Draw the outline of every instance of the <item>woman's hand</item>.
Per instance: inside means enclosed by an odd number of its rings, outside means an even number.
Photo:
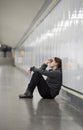
[[[45,63],[46,65],[47,63],[47,65],[53,61],[54,60],[50,58],[46,60]]]
[[[29,68],[28,71],[29,72],[31,73],[34,69],[35,66],[33,66]]]
[[[31,68],[30,66],[30,71],[33,71],[35,67],[36,66],[32,66]]]

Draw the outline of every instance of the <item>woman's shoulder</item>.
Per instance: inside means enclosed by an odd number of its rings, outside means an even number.
[[[54,70],[57,71],[55,72],[62,73],[62,69],[60,68],[58,68]]]

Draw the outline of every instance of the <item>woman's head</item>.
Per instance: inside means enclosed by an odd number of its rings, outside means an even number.
[[[60,58],[56,57],[54,57],[53,59],[52,57],[50,64],[48,65],[52,68],[62,68],[62,60]]]
[[[62,60],[60,58],[56,57],[54,57],[55,62],[57,63],[57,67],[60,68],[62,68]]]

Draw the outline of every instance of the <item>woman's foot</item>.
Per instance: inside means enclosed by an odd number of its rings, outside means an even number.
[[[23,94],[19,95],[19,98],[33,98],[33,94],[28,90],[25,90],[27,91]]]
[[[33,97],[32,93],[31,95],[21,94],[20,93],[19,98],[33,98]]]

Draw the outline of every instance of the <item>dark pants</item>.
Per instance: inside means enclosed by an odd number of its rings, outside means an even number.
[[[41,97],[50,99],[51,98],[52,98],[50,93],[50,89],[47,83],[46,82],[46,81],[43,77],[39,72],[34,72],[32,76],[29,84],[28,83],[28,88],[27,87],[26,94],[28,89],[29,90],[32,94],[34,90],[37,86],[40,96],[41,94]]]

